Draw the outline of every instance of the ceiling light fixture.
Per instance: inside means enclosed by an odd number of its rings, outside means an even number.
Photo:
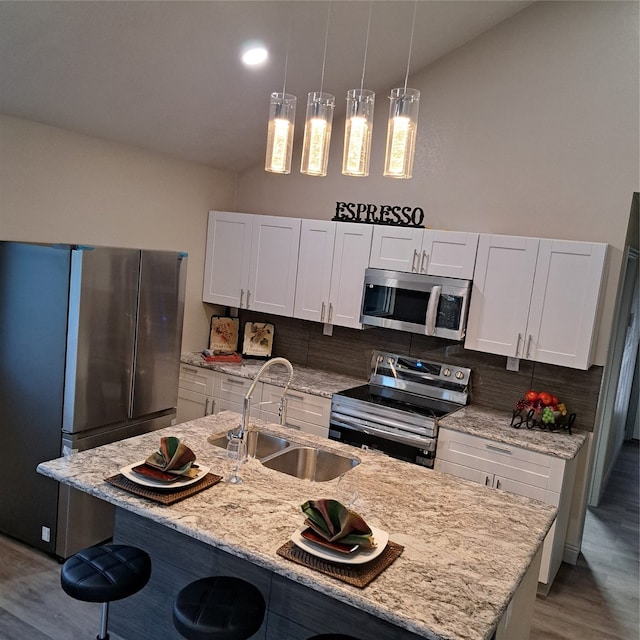
[[[331,7],[331,1],[328,5],[321,83],[319,92],[310,92],[308,96],[303,146],[300,173],[312,176],[326,176],[328,162],[333,115],[335,104],[335,97],[327,93],[323,93],[324,77]]]
[[[246,50],[242,55],[241,59],[243,63],[247,66],[256,66],[260,65],[265,62],[268,58],[268,53],[267,49],[262,46],[255,46]]]
[[[291,19],[290,17],[285,60],[283,88],[282,93],[275,92],[271,94],[270,101],[267,144],[265,164],[265,170],[272,173],[289,174],[291,170],[291,166],[295,121],[295,114],[297,101],[296,96],[286,93],[286,86],[291,30]]]
[[[389,97],[390,105],[385,157],[384,176],[403,179],[408,179],[412,177],[418,114],[420,95],[420,91],[415,89],[407,89],[407,84],[409,72],[417,8],[417,0],[415,0],[407,66],[404,87],[393,89]]]
[[[342,169],[342,174],[349,176],[366,177],[369,173],[369,168],[375,97],[375,92],[363,88],[370,30],[373,1],[370,0],[369,12],[366,35],[363,66],[360,88],[347,91],[347,109],[345,121],[345,132]]]

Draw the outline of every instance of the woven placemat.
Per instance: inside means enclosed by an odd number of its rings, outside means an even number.
[[[364,588],[396,560],[400,556],[404,549],[402,545],[389,541],[384,551],[376,558],[366,563],[358,565],[350,565],[334,562],[319,558],[296,546],[292,541],[288,541],[277,550],[278,554],[287,559],[315,570],[357,587]]]
[[[106,478],[105,481],[114,486],[165,505],[173,504],[179,501],[196,494],[216,484],[222,480],[222,477],[208,472],[201,481],[182,489],[171,490],[173,489],[158,490],[142,486],[135,483],[118,473],[116,475]]]

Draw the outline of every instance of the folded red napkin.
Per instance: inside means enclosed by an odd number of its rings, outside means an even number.
[[[306,517],[305,524],[325,539],[332,542],[337,542],[371,548],[376,546],[371,529],[360,515],[344,506],[339,501],[331,499],[321,499],[317,500],[309,500],[302,504],[301,508]]]
[[[145,460],[145,464],[164,472],[178,476],[184,476],[193,478],[198,475],[200,470],[191,466],[196,459],[194,452],[176,437],[171,436],[161,437],[160,449],[152,454]]]

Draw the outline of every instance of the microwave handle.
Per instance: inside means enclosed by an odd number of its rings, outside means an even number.
[[[436,321],[438,305],[442,287],[439,285],[434,285],[431,290],[429,300],[427,307],[425,322],[425,335],[435,335],[436,327]]]

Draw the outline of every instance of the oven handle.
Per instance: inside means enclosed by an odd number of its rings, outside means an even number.
[[[384,429],[373,427],[368,424],[363,424],[358,420],[351,416],[347,416],[332,414],[330,420],[331,425],[365,433],[368,435],[375,435],[404,444],[415,446],[428,451],[434,451],[436,439],[434,438],[409,435],[401,435]]]
[[[438,285],[434,285],[431,289],[426,313],[425,324],[425,334],[429,336],[435,335],[436,331],[436,322],[438,305],[442,289],[442,286]]]
[[[428,430],[433,433],[427,432],[427,428],[416,427],[384,416],[380,414],[373,415],[371,412],[365,412],[353,407],[343,410],[342,410],[339,404],[332,407],[331,416],[339,416],[348,420],[353,419],[364,421],[367,426],[372,422],[391,429],[396,429],[416,435],[416,437],[436,437],[437,433],[437,424],[434,420],[433,426]]]

